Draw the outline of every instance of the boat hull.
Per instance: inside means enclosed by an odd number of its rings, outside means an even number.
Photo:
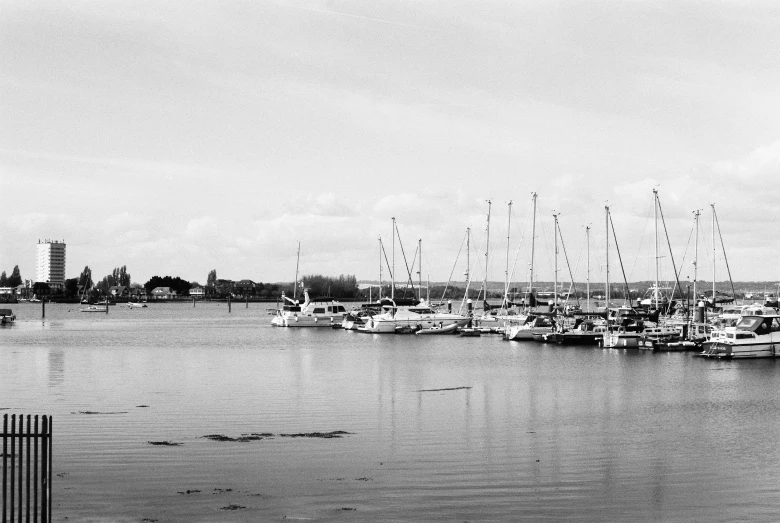
[[[606,333],[603,335],[602,346],[605,348],[639,348],[640,336],[638,333]]]
[[[772,358],[776,357],[780,355],[780,348],[776,348],[775,344],[770,343],[732,344],[718,342],[710,344],[706,350],[698,355],[702,357],[717,359],[749,359]]]
[[[343,316],[323,315],[311,315],[293,316],[277,315],[272,319],[271,324],[278,327],[313,328],[328,328],[335,323],[341,323],[343,320]]]

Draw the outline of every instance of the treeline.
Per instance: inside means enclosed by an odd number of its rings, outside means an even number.
[[[326,296],[330,296],[336,299],[358,299],[362,297],[362,293],[358,287],[357,280],[354,275],[341,275],[337,278],[320,275],[306,275],[302,279],[303,284],[309,293],[310,297]]]
[[[16,265],[13,270],[10,276],[7,276],[4,270],[0,275],[0,287],[16,287],[22,284],[23,281],[20,272],[18,265]]]
[[[149,295],[152,290],[158,287],[168,287],[178,295],[182,296],[188,295],[191,287],[191,283],[178,277],[167,276],[162,277],[155,275],[143,285]]]

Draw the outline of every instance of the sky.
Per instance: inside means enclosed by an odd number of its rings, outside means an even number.
[[[474,279],[484,278],[488,199],[491,203],[488,279],[527,281],[531,261],[532,193],[538,194],[533,279],[554,279],[554,213],[567,254],[559,253],[559,280],[604,281],[606,252],[605,206],[609,206],[614,228],[609,257],[610,280],[621,279],[614,239],[629,282],[655,278],[653,189],[657,189],[671,249],[660,224],[658,260],[662,279],[694,279],[694,257],[698,257],[698,279],[753,281],[779,279],[780,218],[774,205],[780,198],[780,7],[769,2],[382,1],[28,1],[0,0],[0,179],[3,225],[0,229],[0,271],[19,265],[23,278],[35,278],[35,243],[49,238],[67,242],[67,277],[76,277],[87,264],[98,278],[124,264],[136,283],[164,274],[204,283],[210,269],[223,278],[273,282],[294,280],[299,243],[301,273],[379,279],[379,237],[392,260],[394,216],[408,264],[422,242],[422,277],[432,281],[463,280],[466,267],[465,229],[471,228],[470,271]],[[395,246],[397,279],[406,273],[399,242]],[[713,203],[719,226],[712,243]],[[697,242],[693,212],[701,209]]]

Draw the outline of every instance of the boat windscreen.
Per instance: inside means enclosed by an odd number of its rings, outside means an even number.
[[[736,328],[742,330],[755,331],[761,327],[764,322],[764,318],[760,317],[747,316],[742,318],[736,323]]]

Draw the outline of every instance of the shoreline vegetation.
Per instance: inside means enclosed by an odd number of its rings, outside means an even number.
[[[158,298],[149,294],[141,300],[136,297],[109,297],[109,302],[120,304],[137,301],[145,301],[156,304],[201,302],[234,303],[282,303],[282,293],[289,298],[293,297],[294,286],[292,282],[283,283],[256,284],[254,290],[265,291],[260,295],[237,293],[235,289],[222,288],[222,293],[213,292],[205,295],[169,295],[164,298]],[[378,282],[353,280],[355,286],[335,288],[325,285],[307,286],[310,297],[327,296],[346,303],[362,303],[377,300],[380,295]],[[432,303],[463,300],[466,290],[464,282],[455,284],[431,283],[429,287],[423,286],[421,294],[419,287],[395,286],[395,298],[429,298]],[[767,295],[776,293],[778,282],[733,282],[716,282],[717,296],[732,296],[737,300],[762,301]],[[629,282],[629,293],[623,288],[611,288],[610,300],[636,299],[643,296],[653,285],[651,281]],[[587,298],[583,283],[570,288],[569,284],[559,287],[558,294],[563,297],[570,293],[572,300],[583,300]],[[487,301],[492,302],[504,300],[504,282],[488,282]],[[50,303],[76,304],[81,302],[80,296],[44,295],[39,297]],[[534,285],[534,292],[538,297],[552,295],[554,283],[541,281]],[[591,299],[604,300],[603,282],[591,282]],[[697,282],[699,298],[712,296],[712,282]],[[469,287],[468,299],[483,301],[485,292],[478,285]],[[510,300],[522,298],[526,291],[525,286],[515,286],[509,289],[508,295]],[[686,284],[681,293],[679,288],[675,290],[675,296],[684,300],[694,297]],[[391,286],[383,281],[381,295],[387,297],[391,295]],[[303,290],[296,292],[296,299],[303,303]],[[106,296],[92,296],[94,300],[104,299]],[[0,303],[4,301],[0,295]]]

